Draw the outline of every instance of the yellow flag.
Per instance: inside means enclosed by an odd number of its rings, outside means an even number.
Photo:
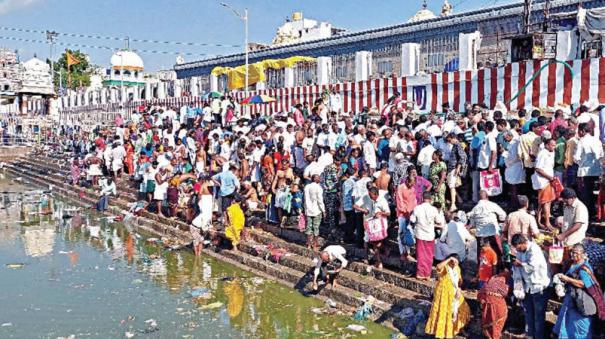
[[[80,63],[80,60],[77,58],[72,54],[68,51],[66,52],[66,56],[68,68],[72,66]]]

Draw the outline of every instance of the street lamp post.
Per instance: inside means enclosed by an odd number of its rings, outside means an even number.
[[[248,95],[249,73],[249,60],[248,37],[248,9],[246,8],[243,15],[228,4],[223,2],[220,5],[231,10],[236,16],[244,22],[245,28],[245,43],[244,47],[245,57],[245,89],[244,87],[245,97],[249,96]]]

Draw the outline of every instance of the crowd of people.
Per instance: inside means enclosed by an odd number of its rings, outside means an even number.
[[[462,288],[478,288],[484,336],[500,339],[506,323],[508,308],[522,302],[528,337],[544,338],[546,304],[556,284],[563,285],[563,301],[554,330],[559,338],[590,338],[596,320],[605,316],[598,266],[603,265],[600,246],[585,237],[590,222],[604,219],[603,149],[598,108],[587,105],[571,108],[507,112],[505,105],[491,111],[482,104],[467,104],[465,112],[456,113],[443,106],[444,113],[419,114],[396,93],[383,108],[343,113],[340,96],[332,91],[313,103],[295,103],[288,111],[266,116],[240,105],[229,96],[212,99],[203,108],[143,106],[125,118],[117,117],[113,127],[98,127],[88,134],[76,129],[62,129],[62,145],[75,154],[71,168],[73,184],[98,187],[104,196],[97,206],[102,211],[123,180],[137,183],[146,210],[170,218],[179,218],[189,224],[197,255],[217,225],[222,223],[235,251],[250,215],[262,215],[266,222],[305,232],[309,249],[319,250],[319,234],[332,242],[365,249],[366,256],[360,259],[382,269],[393,239],[398,246],[399,260],[416,266],[415,277],[423,281],[438,278],[426,333],[439,338],[451,338],[464,328],[471,316]],[[345,249],[332,247],[321,253],[313,281],[335,274],[347,265]],[[329,275],[322,267],[336,257],[340,263]],[[466,267],[475,278],[463,284]]]

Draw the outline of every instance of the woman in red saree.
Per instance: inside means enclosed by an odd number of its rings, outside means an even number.
[[[481,306],[481,314],[482,332],[485,337],[492,339],[498,339],[502,337],[502,333],[508,314],[508,308],[506,303],[506,299],[510,291],[510,287],[507,283],[512,275],[508,270],[490,278],[487,282],[481,289],[478,294],[478,299]]]
[[[126,154],[126,156],[124,162],[129,175],[134,175],[134,147],[130,141],[128,141],[125,146]]]

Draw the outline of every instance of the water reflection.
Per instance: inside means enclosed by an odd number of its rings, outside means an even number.
[[[54,227],[48,226],[40,228],[34,226],[30,226],[25,228],[22,235],[26,255],[32,257],[41,257],[52,253],[56,234]]]
[[[238,268],[204,257],[195,257],[189,250],[173,251],[164,248],[160,239],[154,239],[145,234],[134,233],[131,225],[115,222],[101,215],[77,210],[61,201],[51,201],[53,212],[50,216],[35,214],[41,207],[34,202],[20,202],[16,220],[26,221],[21,225],[10,227],[20,231],[25,254],[31,258],[54,255],[64,257],[64,267],[54,265],[44,267],[48,280],[62,284],[68,273],[72,280],[67,285],[69,299],[50,294],[44,298],[50,298],[52,326],[55,330],[56,305],[69,305],[69,309],[79,309],[81,313],[61,326],[73,325],[78,328],[93,328],[108,337],[122,336],[125,331],[136,331],[136,320],[129,321],[130,314],[160,311],[155,317],[160,325],[159,337],[213,337],[283,338],[354,335],[342,329],[352,322],[348,316],[314,315],[310,310],[315,307],[324,307],[320,301],[305,297],[292,290],[260,278]],[[210,291],[208,299],[193,302],[190,291],[203,287]],[[363,323],[374,336],[386,337],[389,331],[379,325]],[[107,314],[111,320],[100,329],[90,319],[98,319],[98,313]],[[19,239],[3,228],[0,233],[3,238]],[[96,300],[96,306],[85,305],[90,300]],[[81,292],[80,298],[93,299],[72,299]]]

